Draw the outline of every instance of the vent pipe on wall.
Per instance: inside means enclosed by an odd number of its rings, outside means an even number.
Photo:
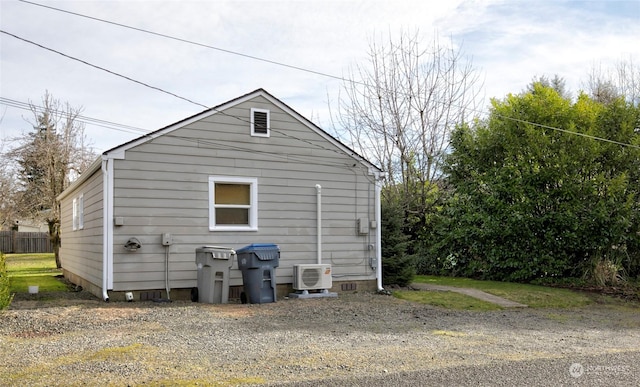
[[[382,181],[384,177],[383,173],[377,176],[375,183],[375,196],[374,200],[376,224],[377,224],[375,241],[376,247],[376,275],[378,292],[384,292],[382,274],[382,258],[381,245],[382,227],[381,204],[381,197]]]
[[[321,192],[322,188],[320,184],[315,185],[316,190],[317,202],[317,264],[322,264],[322,218],[321,220],[322,207],[321,209],[322,203]]]

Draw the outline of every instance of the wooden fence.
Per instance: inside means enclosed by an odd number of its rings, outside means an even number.
[[[53,249],[47,233],[37,232],[0,231],[0,251],[6,253],[49,253],[53,252]]]

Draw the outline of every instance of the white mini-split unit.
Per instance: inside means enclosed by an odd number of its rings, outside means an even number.
[[[299,264],[293,266],[293,289],[299,292],[290,294],[290,297],[297,298],[326,297],[337,297],[337,293],[329,293],[329,289],[332,287],[332,270],[330,264]],[[310,290],[318,290],[321,292],[315,293],[309,293]]]
[[[293,288],[296,290],[311,290],[328,289],[332,287],[331,265],[327,264],[300,264],[298,265],[294,265],[293,270],[294,277]]]

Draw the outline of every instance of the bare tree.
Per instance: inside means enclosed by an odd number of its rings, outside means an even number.
[[[74,177],[79,176],[95,158],[95,154],[89,146],[84,135],[84,124],[78,120],[81,109],[72,107],[67,103],[62,103],[46,92],[42,100],[42,107],[29,103],[34,119],[32,123],[33,131],[14,139],[16,146],[7,153],[8,157],[14,161],[17,174],[15,197],[16,213],[23,218],[43,221],[47,223],[51,240],[53,244],[57,266],[61,267],[59,256],[60,236],[60,209],[56,199],[69,185]]]
[[[386,170],[390,189],[403,196],[419,193],[419,201],[424,203],[431,188],[441,177],[441,165],[449,144],[449,136],[455,125],[460,124],[475,113],[480,80],[470,61],[464,58],[460,49],[451,45],[443,45],[436,37],[426,49],[422,47],[418,32],[412,33],[402,32],[397,40],[390,38],[385,42],[370,41],[368,62],[351,70],[350,81],[344,83],[339,102],[336,123],[342,130],[351,146]]]
[[[16,185],[13,172],[11,168],[11,163],[3,156],[0,162],[0,230],[13,228],[17,219],[15,200]],[[5,144],[3,141],[0,145],[0,155],[4,155]]]
[[[584,86],[588,94],[597,101],[604,103],[609,103],[622,96],[629,102],[635,105],[640,105],[640,66],[634,64],[633,60],[631,57],[618,61],[613,68],[604,69],[601,65],[593,67]]]

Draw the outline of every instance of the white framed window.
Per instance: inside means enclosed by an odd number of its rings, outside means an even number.
[[[84,199],[83,194],[80,194],[78,198],[78,229],[83,229],[84,227]]]
[[[219,176],[209,176],[209,229],[212,231],[257,231],[258,197],[258,183],[256,178],[250,178]]]
[[[78,199],[74,197],[72,207],[72,228],[74,231],[78,229]]]
[[[83,194],[80,194],[78,197],[73,199],[72,213],[72,227],[74,231],[76,230],[83,229],[84,224],[84,205]]]
[[[266,109],[251,108],[251,136],[264,137],[270,137],[270,111]]]

